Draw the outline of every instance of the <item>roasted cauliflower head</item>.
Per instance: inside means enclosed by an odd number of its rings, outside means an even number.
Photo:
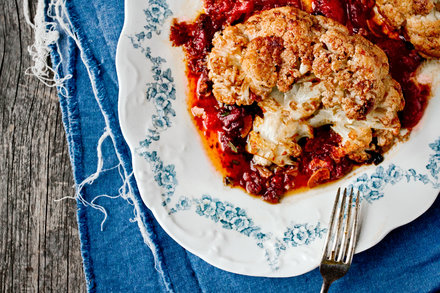
[[[227,104],[248,105],[257,102],[264,115],[255,119],[253,128],[248,137],[247,151],[255,156],[255,161],[262,165],[274,164],[281,165],[294,164],[294,158],[300,156],[302,151],[297,142],[304,137],[313,137],[313,128],[330,124],[335,132],[341,136],[342,142],[334,153],[335,158],[346,156],[361,162],[369,159],[367,151],[379,146],[384,147],[390,145],[400,129],[400,123],[396,113],[403,109],[404,101],[399,84],[390,77],[387,57],[381,49],[359,35],[350,35],[346,28],[333,20],[320,16],[313,16],[292,7],[282,7],[265,11],[253,16],[243,23],[228,27],[214,36],[212,50],[208,56],[207,65],[214,95],[219,102]],[[378,138],[376,144],[372,143],[374,137]]]
[[[403,29],[412,44],[426,57],[440,57],[440,0],[376,0],[376,6],[378,11],[386,20],[388,24],[397,29]]]

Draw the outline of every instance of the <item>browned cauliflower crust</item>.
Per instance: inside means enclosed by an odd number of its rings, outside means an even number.
[[[369,155],[364,151],[373,149],[372,138],[377,137],[379,146],[391,145],[400,128],[400,123],[396,113],[403,109],[404,101],[399,84],[390,77],[387,57],[381,49],[359,35],[350,35],[346,28],[333,20],[320,16],[313,16],[292,7],[282,7],[265,11],[253,16],[243,23],[228,27],[214,36],[212,52],[208,56],[209,77],[213,84],[213,93],[218,101],[226,104],[249,105],[256,101],[263,111],[264,118],[257,117],[248,138],[247,152],[255,155],[256,162],[261,165],[275,164],[280,165],[293,164],[292,157],[298,157],[302,151],[297,141],[303,137],[313,137],[313,127],[331,124],[334,131],[340,134],[342,138],[341,146],[335,151],[335,158],[347,155],[359,162],[367,160]]]
[[[276,85],[281,92],[288,92],[294,83],[305,77],[315,76],[324,83],[326,89],[323,93],[323,105],[330,107],[339,103],[350,119],[364,119],[377,103],[381,103],[387,90],[384,85],[390,80],[387,57],[382,50],[358,35],[350,36],[346,28],[333,20],[319,16],[313,16],[292,7],[283,7],[265,11],[250,18],[245,23],[228,27],[214,37],[212,50],[208,57],[209,78],[213,81],[213,93],[218,100],[227,104],[247,105],[253,103],[255,98],[250,91],[265,99]]]
[[[387,21],[390,25],[397,29],[404,29],[411,43],[426,57],[440,57],[440,0],[376,0],[376,6],[379,12]]]

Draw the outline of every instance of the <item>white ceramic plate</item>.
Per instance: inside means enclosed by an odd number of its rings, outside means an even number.
[[[188,112],[186,103],[187,93],[184,58],[181,48],[172,48],[169,39],[169,29],[172,18],[193,19],[202,7],[201,1],[162,0],[125,0],[125,22],[118,46],[116,62],[119,80],[119,112],[121,127],[132,152],[134,172],[143,200],[169,235],[188,250],[216,267],[235,273],[257,276],[282,277],[299,275],[315,268],[319,264],[326,228],[337,187],[352,185],[362,191],[362,230],[358,240],[357,253],[369,248],[377,243],[391,230],[415,219],[428,209],[435,199],[440,189],[440,114],[440,94],[438,90],[438,80],[434,82],[435,95],[418,127],[414,129],[409,140],[393,148],[379,167],[371,166],[360,168],[343,180],[293,196],[286,196],[279,205],[271,205],[245,194],[242,190],[223,187],[221,175],[216,172],[206,155],[197,132]],[[431,80],[439,73],[437,63],[424,69],[421,78]]]

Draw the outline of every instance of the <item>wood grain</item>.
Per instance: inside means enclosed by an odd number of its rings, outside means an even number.
[[[54,201],[60,198],[74,195],[72,174],[58,100],[55,89],[48,88],[34,77],[25,75],[25,70],[32,64],[27,49],[33,39],[33,32],[24,19],[22,0],[0,1],[0,136],[0,261],[1,265],[0,284],[0,292],[82,292],[86,291],[80,251],[76,218],[76,203],[72,200]],[[35,10],[37,0],[30,1],[31,15]]]

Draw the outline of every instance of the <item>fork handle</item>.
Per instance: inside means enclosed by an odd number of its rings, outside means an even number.
[[[320,293],[327,293],[329,289],[329,288],[332,283],[331,281],[324,280],[322,285]]]

